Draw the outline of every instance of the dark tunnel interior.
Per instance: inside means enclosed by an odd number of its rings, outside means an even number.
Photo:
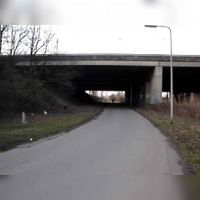
[[[154,67],[147,66],[143,67],[139,66],[81,66],[82,75],[76,80],[77,88],[82,92],[88,90],[103,90],[103,91],[107,90],[126,91],[126,102],[129,103],[130,95],[130,89],[132,83],[132,92],[133,92],[132,96],[133,104],[137,104],[141,100],[139,96],[141,96],[141,88],[144,87],[147,82],[150,81],[153,71]],[[174,79],[174,94],[189,93],[200,93],[200,88],[199,86],[200,82],[200,68],[194,67],[173,67]],[[170,67],[163,67],[163,71],[162,92],[170,92]],[[145,91],[145,89],[142,90]]]
[[[81,70],[82,74],[78,79],[76,79],[77,88],[82,92],[87,90],[100,91],[125,91],[126,97],[126,103],[129,103],[130,97],[130,90],[132,86],[132,93],[133,104],[136,104],[140,95],[141,85],[144,85],[150,78],[153,71],[153,67],[129,66],[82,66]]]
[[[149,78],[149,74],[153,71],[153,67],[145,67],[137,66],[139,67],[133,66],[83,66],[81,72],[82,70],[82,76],[80,77],[76,80],[78,88],[82,90],[123,90],[125,91],[130,89],[130,82],[133,81],[134,85],[137,87],[141,82],[145,82]]]
[[[174,67],[173,70],[174,78],[173,76],[174,84],[174,94],[187,93],[199,93],[200,91],[200,86],[199,88],[200,82],[200,68],[194,67]],[[163,92],[168,92],[170,89],[170,68],[168,67],[163,67]]]

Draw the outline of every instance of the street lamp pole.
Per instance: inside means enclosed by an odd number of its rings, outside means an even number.
[[[150,28],[167,28],[169,30],[170,36],[170,117],[171,123],[173,123],[174,115],[174,114],[173,107],[174,109],[173,102],[173,58],[172,54],[173,56],[172,52],[173,54],[172,49],[172,31],[170,27],[169,26],[157,25],[145,25],[145,27]]]

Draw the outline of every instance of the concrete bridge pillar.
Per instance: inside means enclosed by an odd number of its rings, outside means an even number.
[[[140,91],[139,100],[139,104],[143,105],[144,104],[146,103],[146,82],[142,82],[140,86]]]
[[[150,81],[149,79],[146,83],[146,87],[145,90],[146,88],[145,93],[145,103],[148,103],[146,104],[150,103]]]
[[[163,73],[163,69],[162,67],[158,65],[159,66],[154,67],[148,79],[144,80],[130,80],[130,84],[129,88],[126,92],[126,101],[129,105],[130,107],[134,105],[141,105],[146,103],[149,104],[154,104],[161,103],[162,101],[162,85]]]
[[[153,71],[149,82],[147,82],[146,87],[146,102],[152,104],[154,104],[161,103],[162,99],[162,81],[163,75],[162,77],[163,72],[163,68],[160,66],[156,66]]]

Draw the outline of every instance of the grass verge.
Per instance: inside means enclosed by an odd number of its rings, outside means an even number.
[[[37,114],[33,116],[28,116],[27,119],[28,123],[24,125],[19,122],[0,122],[0,151],[4,151],[25,143],[32,142],[30,141],[31,137],[33,142],[39,139],[57,134],[63,132],[67,132],[72,129],[92,119],[102,111],[102,108],[98,107],[90,107],[89,109],[87,108],[82,109],[75,112],[67,113],[57,113],[47,115]]]
[[[166,134],[166,136],[170,137],[171,141],[178,147],[179,152],[187,164],[187,169],[188,173],[192,174],[196,174],[200,175],[200,121],[185,117],[180,117],[182,116],[175,115],[175,119],[173,124],[171,124],[169,118],[169,114],[167,114],[161,111],[156,110],[150,107],[146,107],[142,108],[137,108],[136,111],[143,115],[147,118],[159,128],[160,128],[162,132]]]

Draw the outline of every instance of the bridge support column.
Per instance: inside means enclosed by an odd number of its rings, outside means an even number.
[[[149,104],[150,102],[150,83],[149,79],[146,83],[146,87],[145,90],[146,88],[145,93],[146,93],[145,96],[145,103]]]
[[[150,79],[150,82],[147,82],[146,89],[146,98],[148,103],[153,104],[161,103],[162,101],[162,80],[163,68],[160,66],[156,66],[153,71],[152,75]]]
[[[147,84],[144,82],[142,82],[140,88],[139,103],[141,105],[145,104],[146,100],[146,90]]]

